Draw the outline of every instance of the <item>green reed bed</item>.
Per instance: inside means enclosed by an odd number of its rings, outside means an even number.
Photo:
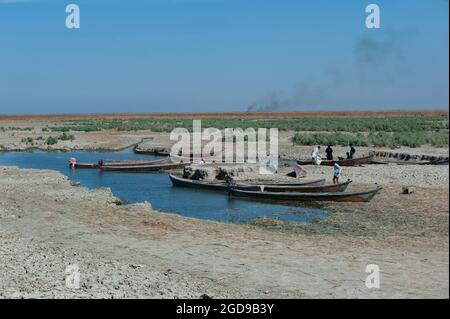
[[[293,144],[304,145],[320,144],[343,145],[353,144],[359,146],[382,146],[393,147],[404,146],[417,147],[421,145],[428,144],[435,146],[448,146],[448,133],[449,125],[447,116],[436,116],[416,115],[414,116],[372,117],[314,117],[283,119],[262,119],[208,118],[202,119],[202,128],[214,127],[219,129],[230,128],[277,128],[281,131],[295,131],[296,133],[292,138]],[[105,130],[128,131],[136,131],[149,130],[155,132],[169,132],[176,128],[182,127],[192,131],[192,119],[160,118],[125,118],[103,119],[73,120],[68,121],[62,126],[49,127],[45,130],[56,132],[92,132]]]

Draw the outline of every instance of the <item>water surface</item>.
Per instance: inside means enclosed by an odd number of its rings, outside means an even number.
[[[256,218],[265,216],[281,220],[309,222],[315,219],[328,216],[327,212],[321,209],[266,202],[260,202],[239,198],[230,198],[226,193],[210,191],[173,187],[167,174],[161,173],[142,173],[104,172],[94,169],[81,169],[73,170],[68,167],[68,158],[75,157],[80,162],[97,162],[101,159],[106,160],[145,160],[162,159],[152,156],[134,154],[130,149],[117,152],[87,152],[83,151],[61,152],[45,152],[41,151],[27,152],[0,152],[0,165],[13,165],[22,168],[47,169],[56,170],[69,177],[70,180],[77,182],[86,187],[93,189],[103,187],[109,187],[115,196],[128,203],[134,203],[146,201],[150,202],[153,208],[163,211],[176,213],[184,216],[219,221],[245,223],[250,222]]]

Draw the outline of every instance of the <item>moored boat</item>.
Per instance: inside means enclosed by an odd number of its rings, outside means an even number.
[[[320,165],[325,166],[331,166],[335,165],[332,163],[336,163],[341,166],[356,166],[365,164],[369,164],[373,161],[373,156],[367,156],[365,157],[357,158],[353,159],[333,160],[322,160]],[[313,160],[309,160],[303,161],[299,160],[296,162],[300,165],[312,165],[314,164]]]
[[[332,192],[320,193],[302,193],[280,192],[267,192],[244,190],[232,188],[229,190],[229,194],[233,196],[251,198],[249,199],[265,200],[288,201],[293,201],[297,202],[306,201],[327,201],[350,202],[368,202],[383,188],[378,187],[367,191],[343,192],[338,192],[330,193]]]
[[[75,163],[70,167],[74,168],[85,169],[94,169],[98,168],[98,164],[94,163]]]
[[[288,192],[311,193],[315,193],[326,192],[330,193],[337,192],[344,192],[352,181],[348,179],[346,182],[337,184],[319,185],[302,185],[298,186],[284,185],[259,185],[261,192]]]
[[[100,170],[105,171],[112,171],[133,172],[152,172],[167,169],[174,169],[183,167],[190,164],[189,163],[171,162],[167,161],[165,162],[153,163],[149,164],[121,165],[99,165]]]
[[[137,148],[134,148],[133,150],[135,154],[147,155],[162,156],[166,157],[170,156],[170,152],[165,151],[151,150],[141,150]]]
[[[215,190],[226,191],[230,188],[229,184],[223,181],[213,181],[195,180],[187,179],[170,174],[169,173],[169,178],[174,186],[202,189]],[[260,189],[259,186],[243,186],[248,190],[252,190],[257,191]]]
[[[141,150],[137,148],[133,148],[135,149],[133,150],[135,154],[148,155],[167,157],[171,157],[173,160],[186,161],[190,161],[195,157],[200,159],[209,160],[216,159],[216,157],[222,161],[221,152],[218,152],[215,157],[214,154],[195,154],[191,153],[187,154],[177,153],[179,154],[171,153],[170,151],[148,150]]]
[[[98,166],[114,166],[118,167],[127,166],[135,166],[152,165],[162,163],[169,163],[171,162],[166,159],[159,159],[161,160],[145,161],[138,161],[140,160],[134,161],[122,161],[124,160],[116,161],[107,161],[105,162],[100,160]]]
[[[232,186],[234,188],[258,191],[264,191],[269,189],[275,192],[281,192],[285,191],[289,192],[306,190],[310,189],[312,191],[318,191],[325,181],[324,179],[306,181],[302,183],[294,184],[279,184],[263,183],[265,184],[257,183],[238,183]],[[227,191],[230,187],[230,185],[224,181],[215,181],[195,180],[187,179],[170,174],[169,177],[174,186],[215,190],[220,190]],[[337,185],[325,185],[325,188],[332,187],[338,189],[345,189],[351,181]]]

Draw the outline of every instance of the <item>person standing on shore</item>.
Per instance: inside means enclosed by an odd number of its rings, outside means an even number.
[[[333,183],[335,184],[339,184],[339,179],[342,174],[342,167],[341,167],[335,162],[332,163],[334,164],[333,167],[334,171],[333,172]]]
[[[353,159],[354,155],[356,152],[355,147],[354,149],[353,144],[350,144],[350,146],[349,159]]]
[[[333,148],[332,150],[331,145],[328,145],[328,146],[325,151],[326,152],[326,156],[327,160],[333,160]]]
[[[320,154],[319,155],[320,146],[314,146],[313,150],[311,155],[314,165],[320,165],[322,160]]]

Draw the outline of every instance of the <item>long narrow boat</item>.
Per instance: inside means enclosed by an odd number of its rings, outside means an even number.
[[[414,161],[396,160],[380,158],[374,158],[371,162],[371,164],[386,164],[407,165],[448,165],[450,160],[446,159],[434,160],[418,161]]]
[[[169,174],[169,178],[174,186],[203,189],[225,191],[229,190],[230,186],[226,182],[220,181],[215,182],[211,181],[196,180],[186,179]],[[244,186],[249,190],[259,191],[260,190],[259,186]]]
[[[112,166],[116,167],[129,166],[155,165],[156,164],[168,162],[165,158],[164,160],[144,161],[110,161],[104,162],[100,161],[99,163],[79,163],[75,162],[73,163],[69,163],[69,167],[73,168],[84,169],[95,169],[100,167],[101,166],[108,166],[108,167]]]
[[[323,178],[319,180],[305,181],[306,182],[295,184],[275,184],[245,183],[234,185],[234,187],[241,189],[259,191],[265,191],[265,189],[269,189],[273,191],[281,192],[285,191],[289,192],[307,190],[308,188],[312,191],[318,191],[325,181]],[[182,187],[206,189],[213,190],[220,190],[227,191],[230,187],[226,182],[222,181],[203,181],[187,179],[173,175],[169,174],[169,177],[173,185]],[[349,182],[338,185],[325,185],[325,187],[330,186],[335,187],[339,187],[345,190],[345,189],[351,181],[347,181]]]
[[[142,150],[135,148],[133,150],[135,154],[150,155],[159,156],[163,156],[167,157],[170,156],[170,152],[166,151],[150,150]]]
[[[321,193],[301,193],[279,192],[265,192],[236,189],[230,189],[229,192],[231,196],[244,197],[252,199],[261,200],[293,201],[299,202],[302,201],[327,201],[350,202],[369,202],[382,188],[378,186],[377,188],[366,191],[349,192]]]
[[[133,150],[135,154],[152,155],[157,156],[172,157],[172,159],[176,160],[189,161],[194,158],[194,154],[191,153],[187,154],[174,154],[169,151],[147,150],[142,150],[135,148]],[[195,154],[195,157],[198,158],[208,159],[214,157],[214,155]],[[215,155],[219,157],[221,154],[221,152],[219,152]]]
[[[364,157],[352,159],[348,159],[331,161],[332,160],[323,160],[320,165],[325,166],[331,166],[335,165],[333,164],[335,161],[338,165],[343,166],[356,166],[365,164],[369,164],[373,161],[373,156],[368,156]],[[296,162],[300,165],[312,165],[314,164],[313,160],[309,160],[303,161],[299,160]]]
[[[298,183],[278,183],[262,182],[264,181],[258,182],[248,182],[244,184],[247,184],[259,185],[274,186],[310,186],[314,185],[315,186],[324,185],[326,180],[324,179],[317,179],[315,180],[306,180],[302,182]]]
[[[134,172],[152,172],[167,169],[171,169],[180,168],[190,164],[189,163],[171,162],[166,162],[162,163],[158,163],[139,165],[123,166],[119,166],[103,165],[99,166],[100,170],[105,171],[111,171]]]
[[[352,181],[348,179],[346,182],[337,184],[319,185],[305,185],[301,186],[279,185],[259,185],[260,191],[265,192],[286,192],[309,193],[325,193],[344,192]]]
[[[171,162],[166,159],[159,159],[161,160],[145,161],[138,161],[140,160],[134,161],[112,161],[100,162],[98,166],[110,166],[121,167],[126,166],[126,167],[130,166],[134,166],[153,165],[163,163],[169,163]]]
[[[99,167],[98,164],[94,163],[74,163],[72,167],[74,168],[85,169],[95,169]]]
[[[217,162],[221,162],[224,160],[223,159],[220,152],[215,155],[213,155],[195,154],[195,159],[212,162],[217,161]],[[194,154],[192,154],[180,155],[170,154],[170,158],[175,161],[189,162],[193,161],[194,158]]]

